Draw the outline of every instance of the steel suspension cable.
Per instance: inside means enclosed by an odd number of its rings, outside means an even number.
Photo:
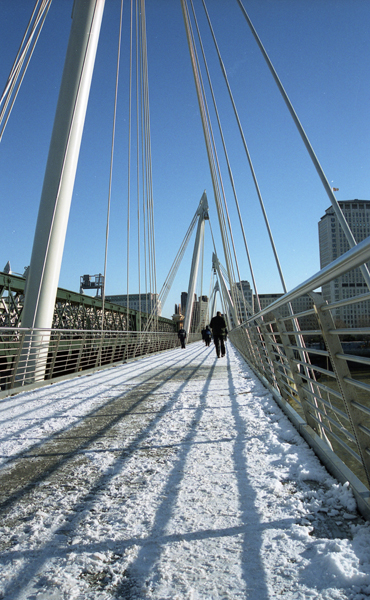
[[[244,308],[246,316],[248,311],[253,314],[254,312],[253,297],[252,298],[252,305],[247,307],[247,303],[243,291],[241,283],[240,282],[240,289],[237,288],[238,293],[236,294],[239,308],[242,301]],[[207,9],[204,0],[203,0],[203,4],[213,39],[218,55],[221,66],[225,77],[226,74],[220,54],[219,49]],[[276,250],[275,248],[275,256],[284,291],[286,291],[285,284]],[[262,202],[262,209],[264,213],[273,249],[274,250],[275,246],[269,226],[266,213],[264,210],[264,206]],[[218,116],[218,112],[214,97],[212,85],[210,81],[210,86],[215,106],[216,115],[218,119],[220,131],[222,130]],[[253,275],[253,281],[255,288],[257,303],[260,309],[260,303],[259,296],[257,292],[253,270],[251,267],[251,272]],[[297,332],[299,329],[299,324],[297,320],[295,320],[294,327]],[[234,197],[237,203],[238,212],[241,221],[241,217],[237,199],[234,191]],[[250,164],[252,167],[252,172],[254,172],[249,153],[247,148],[247,154]],[[222,132],[220,133],[224,144],[225,154],[227,155],[226,149]],[[231,289],[233,288],[233,284],[229,281]],[[291,315],[293,313],[292,306],[290,306]],[[228,84],[229,93],[231,93],[230,87]],[[234,110],[236,110],[235,104],[233,102]],[[239,273],[239,281],[241,282],[241,278]],[[263,197],[259,196],[261,202]],[[257,191],[259,191],[258,184],[257,185]],[[248,248],[247,250],[247,255],[249,255]],[[208,76],[209,72],[206,66]],[[256,178],[254,183],[257,183]],[[245,242],[246,244],[246,239],[244,237]],[[229,168],[229,174],[230,172],[230,166]],[[234,296],[233,301],[235,302]],[[227,78],[226,81],[228,85]]]
[[[178,270],[196,224],[198,216],[196,212],[188,229],[186,233],[182,243],[179,249],[172,265],[159,294],[158,299],[163,306],[166,300],[174,279]],[[149,329],[154,319],[155,307],[153,307],[148,322],[146,329]]]
[[[117,104],[118,92],[119,74],[121,47],[122,27],[123,13],[123,0],[121,0],[119,33],[116,68],[115,89],[112,132],[111,149],[110,161],[109,184],[108,192],[107,213],[106,227],[105,246],[104,266],[103,275],[104,276],[102,294],[102,330],[104,329],[105,313],[105,288],[107,268],[108,245],[110,218],[111,196],[112,184],[115,138],[116,126]]]
[[[139,312],[141,313],[142,309],[141,304],[141,225],[140,202],[140,120],[139,116],[140,112],[139,105],[140,107],[139,97],[140,99],[139,90],[139,75],[140,71],[139,54],[139,35],[138,0],[136,0],[136,142],[137,146],[136,153],[136,163],[137,185],[137,247],[138,269],[138,291],[139,303],[138,301]],[[141,330],[141,319],[140,317],[139,330]]]
[[[253,180],[264,218],[266,227],[275,259],[280,278],[284,292],[288,292],[285,283],[280,263],[268,219],[261,193],[251,157],[245,137],[237,109],[231,89],[228,79],[226,71],[217,42],[204,0],[202,0],[209,24],[210,29],[220,64],[221,68],[231,101],[238,126],[242,141],[248,161]]]
[[[31,26],[39,0],[36,0],[35,6],[25,32],[15,60],[3,92],[0,98],[0,107],[3,102],[5,104],[0,112],[0,125],[4,120],[0,133],[0,142],[2,138],[20,88],[22,83],[38,40],[51,4],[52,0],[43,0],[39,9],[33,25]],[[27,42],[25,44],[25,40],[30,27],[31,29]],[[38,30],[32,44],[31,42],[38,27]],[[27,53],[29,53],[27,60],[26,59]]]
[[[222,192],[223,203],[227,219],[228,229],[230,233],[230,237],[233,250],[235,264],[238,276],[239,284],[235,282],[235,278],[234,271],[232,272],[233,278],[232,282],[229,282],[232,289],[231,293],[234,304],[238,306],[239,314],[241,314],[241,301],[245,311],[247,310],[244,295],[242,290],[240,269],[235,245],[233,233],[224,186],[215,143],[212,128],[211,129],[212,140]],[[229,175],[231,174],[231,182],[234,193],[234,198],[237,202],[236,192],[233,179],[224,137],[212,84],[199,27],[193,3],[193,0],[190,0],[192,8],[194,20],[196,27],[203,58],[213,102],[226,160],[228,165]],[[253,274],[248,248],[246,244],[246,240],[244,235],[244,239],[247,250],[251,272]],[[206,104],[208,120],[210,120],[208,105]],[[204,97],[205,95],[203,81],[202,86]],[[244,231],[243,224],[241,223],[243,232]],[[233,271],[233,264],[231,261],[232,269]],[[240,288],[238,291],[238,284]],[[235,284],[235,293],[234,291]]]
[[[197,220],[197,215],[195,215],[186,233],[183,241],[178,251],[174,261],[162,287],[161,291],[159,295],[164,302],[170,290],[172,282],[176,274],[185,252],[196,224]]]
[[[9,75],[2,94],[0,98],[0,107],[8,93],[14,79],[16,75],[20,70],[20,66],[23,62],[27,47],[29,47],[29,41],[23,50],[22,49],[25,43],[26,38],[29,31],[36,12],[39,1],[40,0],[36,0],[36,2],[27,26],[16,56]],[[44,4],[45,0],[41,3]],[[30,36],[32,38],[32,32]]]
[[[237,0],[255,39],[261,51],[279,89],[301,136],[328,195],[330,199],[334,210],[345,234],[351,248],[356,245],[356,241],[340,208],[305,132],[299,120],[280,80],[244,7],[240,0]],[[244,137],[234,101],[232,96],[225,69],[220,56],[217,46],[216,46],[219,56],[220,63],[233,105],[242,138],[247,154],[251,170],[269,234],[283,287],[284,293],[287,292],[276,250],[274,243],[256,178]],[[298,320],[294,315],[292,304],[288,302],[288,307],[292,320],[293,328],[295,332],[296,338],[301,347],[305,349],[305,342],[303,337],[300,333],[300,328]],[[362,274],[370,290],[370,274],[366,265],[362,265],[361,270]],[[310,364],[310,358],[306,351],[299,351],[303,361]],[[304,366],[306,375],[308,367]],[[323,429],[320,434],[325,437]]]
[[[142,202],[143,243],[144,269],[145,309],[141,306],[141,277],[139,283],[139,311],[143,310],[148,313],[147,295],[148,291],[147,236],[147,222],[145,196],[146,190],[146,186],[144,174],[145,172],[145,159],[143,150],[144,146],[143,108],[143,83],[141,74],[143,69],[142,64],[141,36],[140,17],[140,0],[136,0],[136,25],[137,47],[137,168],[138,186],[137,190],[138,196],[138,213],[140,210],[140,202]],[[138,253],[141,257],[141,229],[138,221]],[[140,187],[139,183],[140,175],[140,167],[141,165],[142,181],[141,191],[142,197],[140,199]]]
[[[198,67],[197,54],[194,42],[194,38],[191,26],[189,13],[186,0],[181,0],[181,4],[192,66],[198,100],[202,123],[212,181],[217,211],[219,219],[220,230],[230,281],[233,281],[228,249],[228,241],[225,234],[225,229],[223,225],[222,205],[220,195],[214,157],[212,149],[212,142],[210,134],[210,123],[207,121],[206,100],[202,93],[201,74]],[[235,311],[235,315],[234,321],[237,322],[237,316]]]
[[[259,309],[261,311],[259,296],[250,254],[245,232],[244,225],[241,213],[233,175],[226,144],[218,108],[208,65],[202,41],[199,30],[198,22],[195,13],[193,4],[193,0],[190,0],[198,33],[198,36],[202,52],[203,58],[213,102],[214,107],[219,129],[229,176],[230,181],[232,188],[240,225],[249,266],[252,279],[253,286]],[[253,306],[251,310],[255,310]]]
[[[127,176],[128,180],[127,187],[127,229],[126,252],[126,318],[127,330],[129,330],[130,315],[129,311],[130,305],[129,300],[130,250],[130,221],[131,217],[130,213],[131,193],[131,159],[132,137],[132,81],[133,59],[133,0],[131,0],[130,21],[130,46],[129,69],[129,114],[128,137],[128,165]]]
[[[150,291],[154,293],[154,298],[157,298],[156,270],[155,247],[154,214],[153,186],[152,181],[152,167],[151,150],[150,127],[149,94],[148,62],[147,53],[146,19],[145,14],[145,0],[141,0],[140,7],[140,28],[141,50],[141,75],[142,97],[142,110],[143,152],[143,172],[145,184],[145,190],[147,221],[147,244],[149,267],[149,277]],[[155,317],[158,318],[158,310]]]
[[[223,204],[222,212],[223,224],[225,231],[229,231],[235,264],[238,276],[240,289],[240,294],[237,288],[238,285],[235,281],[234,264],[231,258],[231,252],[228,238],[226,233],[228,247],[229,257],[232,275],[231,288],[231,293],[234,305],[238,306],[239,314],[241,314],[241,301],[244,305],[246,311],[245,299],[241,287],[241,277],[238,260],[229,213],[220,165],[211,123],[207,101],[205,105],[207,113],[207,118],[209,125],[214,157],[216,162],[219,182],[221,187]],[[215,109],[219,128],[223,143],[224,152],[227,159],[227,153],[224,141],[223,134],[213,90],[212,82],[210,76],[207,63],[200,31],[193,3],[193,0],[190,0],[195,24],[206,70],[209,84]],[[207,97],[206,96],[202,79],[201,81],[203,97]],[[197,59],[198,68],[200,72],[199,62]]]
[[[238,263],[232,228],[228,208],[221,170],[219,162],[217,150],[213,132],[210,115],[203,82],[203,79],[200,77],[201,86],[205,107],[210,136],[212,144],[213,154],[217,171],[221,193],[220,195],[222,211],[222,219],[227,245],[228,255],[230,263],[230,267],[233,283],[235,280],[234,263],[233,263],[228,233],[229,232],[235,263],[240,281],[241,278]],[[190,0],[199,40],[203,55],[203,59],[205,58],[201,36],[197,21],[195,12],[192,0]],[[232,296],[234,304],[238,304],[237,296],[232,291]],[[196,54],[197,65],[199,73],[201,72],[198,57]]]
[[[237,0],[238,3],[246,20],[257,43],[279,89],[308,152],[310,157],[321,180],[332,205],[335,213],[348,241],[350,248],[354,247],[357,243],[341,209],[331,187],[319,162],[304,129],[282,84],[273,65],[248,15],[241,1]],[[367,285],[370,290],[370,273],[366,264],[360,267],[363,276]]]
[[[147,187],[148,197],[148,214],[149,220],[150,242],[152,261],[151,265],[152,271],[152,278],[154,285],[156,284],[155,269],[155,248],[154,225],[154,210],[153,197],[152,174],[151,143],[150,131],[149,90],[148,65],[147,48],[146,23],[145,8],[145,0],[141,0],[142,12],[141,24],[143,33],[142,35],[143,53],[143,71],[145,118],[145,130],[146,134],[145,138],[147,179],[148,183]]]

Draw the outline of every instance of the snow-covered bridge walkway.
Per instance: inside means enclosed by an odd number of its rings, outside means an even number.
[[[217,359],[213,347],[207,348],[200,342],[190,346],[47,387],[4,400],[0,404],[2,467],[0,472],[1,516],[1,597],[8,600],[113,599],[254,599],[362,599],[370,597],[370,527],[357,515],[351,491],[331,478],[230,343],[225,358]]]

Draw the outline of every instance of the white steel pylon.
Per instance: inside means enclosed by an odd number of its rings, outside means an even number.
[[[216,303],[217,295],[216,297],[217,292],[220,293],[220,289],[219,284],[217,279],[216,282],[211,293],[209,300],[209,305],[210,309],[209,314],[209,323],[211,319],[215,314]]]
[[[239,324],[239,321],[236,310],[231,297],[224,278],[220,268],[220,263],[216,254],[213,252],[212,259],[212,267],[217,273],[219,284],[220,285],[225,307],[229,308],[225,315],[228,323],[229,331],[232,327],[232,323],[230,321],[230,315],[231,315],[235,326]]]
[[[33,381],[37,370],[41,374],[46,368],[49,342],[64,246],[81,141],[105,2],[105,0],[75,0],[73,7],[71,28],[46,167],[30,265],[27,275],[24,306],[21,319],[21,326],[30,330],[25,337],[20,364],[17,371],[17,379],[24,383]],[[33,328],[48,330],[42,333],[33,333]]]
[[[187,300],[185,315],[184,328],[189,336],[191,325],[194,301],[194,296],[197,278],[199,264],[200,252],[204,238],[205,220],[209,220],[208,207],[208,202],[206,192],[204,191],[198,207],[197,213],[196,213],[199,218],[194,248],[189,281]]]
[[[30,265],[28,274],[22,320],[22,327],[34,328],[51,328],[71,202],[80,147],[101,25],[105,0],[75,0],[73,8],[71,29],[48,156]]]

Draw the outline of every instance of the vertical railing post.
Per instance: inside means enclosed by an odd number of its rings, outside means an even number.
[[[283,390],[284,390],[283,383],[280,376],[279,366],[274,356],[274,350],[270,335],[274,332],[269,332],[265,323],[260,319],[259,325],[259,329],[263,338],[265,345],[265,358],[267,369],[268,375],[267,377],[271,384]]]
[[[283,346],[288,364],[289,364],[290,372],[295,384],[297,393],[302,407],[306,422],[315,432],[319,434],[317,422],[312,417],[310,413],[310,408],[304,387],[303,386],[304,381],[298,371],[295,361],[294,352],[290,345],[290,340],[285,325],[284,321],[281,317],[276,319],[276,323]]]
[[[20,359],[22,354],[23,345],[26,331],[25,333],[23,330],[20,334],[19,341],[17,349],[17,351],[14,362],[12,375],[10,379],[9,385],[10,389],[14,388],[15,386],[15,382],[19,366]]]
[[[265,375],[266,371],[264,363],[265,351],[263,346],[259,335],[256,331],[256,324],[254,323],[251,325],[247,325],[245,330],[250,349],[250,359],[252,363],[260,374]]]
[[[343,354],[343,348],[339,336],[335,331],[335,326],[333,318],[329,310],[322,310],[326,303],[319,294],[312,292],[309,294],[314,303],[314,308],[336,378],[339,389],[343,399],[344,406],[350,422],[351,427],[367,478],[370,484],[370,462],[368,436],[362,430],[363,413],[356,406],[356,392],[354,387],[347,383],[346,379],[352,377],[348,366],[347,361],[336,358],[338,354]]]
[[[45,375],[47,379],[51,379],[54,369],[56,361],[57,355],[57,353],[59,349],[62,332],[60,330],[57,335],[57,339],[53,350],[51,361],[49,369],[50,369],[49,374]],[[50,343],[49,349],[52,345]]]
[[[276,359],[275,352],[279,352],[280,349],[274,350],[274,346],[271,340],[271,336],[275,337],[275,333],[272,329],[272,324],[271,327],[271,331],[268,331],[268,326],[261,320],[260,324],[259,326],[265,342],[267,357],[267,366],[271,374],[270,377],[271,378],[270,382],[279,390],[282,397],[286,398],[287,394],[286,395],[285,384],[282,375],[281,368],[284,363]],[[275,323],[276,325],[276,318]]]
[[[249,349],[249,359],[252,364],[258,370],[263,369],[263,363],[261,353],[262,346],[260,342],[256,337],[255,331],[254,324],[252,326],[248,325],[243,328],[244,337],[246,347]]]
[[[81,340],[81,344],[79,352],[78,357],[76,364],[76,371],[78,372],[80,369],[83,352],[87,335],[87,333],[85,330],[83,333],[83,336]]]

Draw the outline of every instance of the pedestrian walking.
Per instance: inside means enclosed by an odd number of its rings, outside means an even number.
[[[225,320],[220,311],[218,311],[216,316],[213,317],[210,323],[210,327],[212,330],[214,342],[216,350],[217,357],[220,358],[220,350],[221,352],[221,357],[225,356],[225,342],[227,334],[227,329]]]
[[[186,332],[182,325],[178,332],[178,338],[180,339],[181,347],[181,348],[185,348]]]
[[[212,337],[212,333],[209,327],[209,325],[206,325],[206,327],[204,331],[204,340],[207,347],[209,347],[211,342]]]

